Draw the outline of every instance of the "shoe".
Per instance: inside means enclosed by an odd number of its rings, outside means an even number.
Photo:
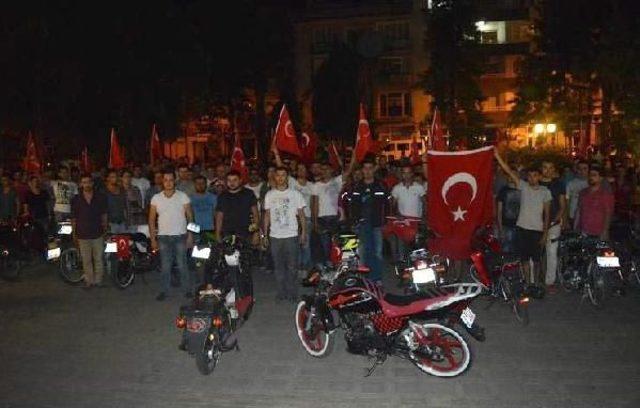
[[[167,298],[166,293],[162,292],[160,292],[155,299],[157,300],[155,301],[163,301]]]
[[[187,351],[186,343],[180,343],[178,347],[179,350],[183,351]]]
[[[193,293],[191,291],[187,291],[189,292],[186,292],[184,296],[185,296],[186,299],[190,299],[193,298]]]

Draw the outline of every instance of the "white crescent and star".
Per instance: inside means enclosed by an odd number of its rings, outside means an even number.
[[[306,148],[307,147],[309,146],[310,142],[310,137],[306,134],[308,133],[302,133],[302,146]]]
[[[476,197],[477,193],[477,181],[474,176],[469,173],[465,172],[459,172],[452,175],[444,182],[441,192],[443,200],[446,205],[449,205],[447,198],[448,191],[456,184],[461,183],[467,184],[471,187],[472,191],[472,196],[470,202],[473,202]],[[462,209],[459,205],[457,210],[452,212],[454,218],[454,222],[460,220],[465,221],[464,215],[469,211]]]
[[[291,121],[289,120],[288,120],[285,125],[285,134],[287,137],[294,138],[295,136],[295,132]]]
[[[365,119],[360,119],[359,122],[359,127],[364,125],[365,127],[366,125],[366,133],[360,134],[360,130],[358,133],[358,139],[360,139],[362,137],[368,137],[370,134],[369,124],[367,120]]]

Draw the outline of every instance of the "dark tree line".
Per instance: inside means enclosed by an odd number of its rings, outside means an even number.
[[[152,123],[158,123],[162,138],[180,135],[179,123],[183,120],[206,113],[217,103],[233,108],[248,88],[257,95],[256,126],[264,131],[267,121],[264,114],[264,100],[268,78],[272,78],[279,90],[291,88],[292,56],[292,37],[285,5],[272,1],[244,0],[224,2],[200,0],[176,0],[91,2],[74,0],[16,2],[2,7],[0,18],[0,134],[8,140],[32,130],[46,141],[59,157],[76,155],[85,144],[94,152],[105,152],[109,129],[114,126],[133,157],[145,153]],[[282,97],[290,97],[292,88]]]

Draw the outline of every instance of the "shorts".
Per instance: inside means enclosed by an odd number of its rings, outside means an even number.
[[[540,243],[543,233],[540,231],[529,230],[518,227],[516,233],[517,249],[520,260],[524,262],[530,259],[538,263],[541,260],[542,250]]]

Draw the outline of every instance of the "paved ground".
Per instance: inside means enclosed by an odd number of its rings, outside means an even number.
[[[51,268],[41,267],[29,271],[20,283],[0,282],[0,407],[409,407],[640,407],[640,293],[636,291],[621,299],[613,299],[606,310],[596,311],[573,295],[561,294],[531,305],[531,326],[521,328],[503,304],[484,311],[485,302],[478,301],[474,306],[487,330],[488,340],[484,343],[472,342],[475,353],[472,368],[462,377],[445,380],[424,375],[406,361],[391,358],[369,378],[362,377],[368,362],[365,358],[348,354],[341,337],[329,359],[317,360],[307,356],[299,344],[293,326],[293,306],[273,304],[274,287],[268,277],[257,277],[258,302],[253,317],[239,334],[241,351],[224,354],[215,374],[205,377],[197,372],[194,360],[176,349],[180,334],[172,324],[182,298],[175,296],[163,303],[153,301],[157,286],[154,278],[148,284],[138,281],[130,290],[120,291],[112,287],[89,292],[63,284]]]

